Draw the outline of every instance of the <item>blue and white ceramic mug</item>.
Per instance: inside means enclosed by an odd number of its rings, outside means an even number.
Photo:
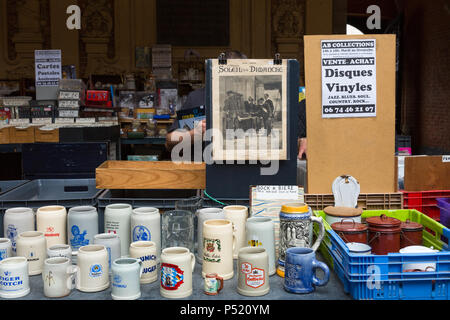
[[[328,266],[324,263],[317,260],[315,256],[315,252],[311,248],[297,247],[296,247],[286,249],[285,274],[284,289],[289,292],[294,293],[310,293],[314,291],[316,286],[323,286],[328,283],[330,274]],[[322,269],[324,273],[324,279],[318,279],[315,274],[315,270],[319,268]]]
[[[11,257],[0,261],[0,297],[5,298],[18,298],[27,295],[30,291],[28,271],[28,263],[27,258],[18,256],[20,257]]]
[[[140,287],[140,279],[142,275],[143,271],[143,264],[140,259],[130,258],[120,258],[113,261],[112,266],[112,288],[111,295],[114,300],[134,300],[140,298],[141,294]]]

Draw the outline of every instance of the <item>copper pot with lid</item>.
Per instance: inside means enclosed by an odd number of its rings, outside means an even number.
[[[406,221],[401,223],[401,233],[400,248],[404,248],[410,246],[416,245],[421,246],[423,242],[423,238],[422,235],[423,231],[423,227],[420,223],[413,222],[408,219]]]
[[[339,222],[336,222],[331,225],[331,228],[342,238],[345,243],[355,242],[367,244],[368,240],[368,227],[366,224],[358,223],[351,219],[344,219]]]
[[[399,252],[400,248],[401,222],[400,220],[382,214],[381,216],[378,216],[367,218],[366,221],[368,225],[369,236],[368,243],[372,248],[372,254],[383,255],[390,253]]]

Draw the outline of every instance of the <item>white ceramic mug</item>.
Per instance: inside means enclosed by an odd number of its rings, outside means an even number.
[[[269,270],[268,256],[265,248],[249,247],[240,248],[238,260],[238,283],[237,290],[239,294],[247,296],[261,296],[267,294],[270,290],[268,269]]]
[[[236,244],[233,253],[233,258],[237,260],[239,249],[246,246],[246,234],[245,236],[246,221],[248,217],[248,209],[246,206],[236,205],[231,206],[227,206],[223,208],[225,214],[225,218],[233,222],[235,233],[236,240]]]
[[[191,295],[193,291],[192,286],[192,276],[195,266],[195,255],[189,251],[189,249],[182,247],[170,247],[162,250],[161,259],[160,295],[166,298],[173,298],[178,299],[187,297]]]
[[[44,270],[42,274],[44,293],[45,297],[57,298],[64,297],[70,294],[71,290],[75,288],[75,284],[74,281],[79,267],[72,265],[70,258],[64,257],[52,257],[44,260]]]
[[[130,258],[120,258],[113,261],[112,268],[112,286],[111,295],[114,300],[134,300],[139,299],[141,295],[140,284],[140,279],[142,275],[143,271],[143,264],[140,259]]]
[[[160,214],[159,209],[152,207],[142,207],[133,209],[131,217],[131,242],[142,241],[150,241],[155,242],[158,258],[161,252],[161,218]]]
[[[275,243],[275,239],[274,224],[272,219],[268,217],[252,217],[247,219],[246,226],[246,234],[247,246],[256,247],[260,247],[265,248],[269,259],[269,275],[272,275],[276,273]]]
[[[47,257],[46,246],[46,240],[43,232],[37,231],[25,231],[18,235],[17,242],[17,256],[21,256],[27,258],[29,271],[29,275],[34,275],[41,274],[43,270],[44,266],[44,262]]]
[[[198,242],[196,254],[197,262],[201,264],[203,263],[203,241],[202,243],[203,235],[203,225],[204,221],[215,219],[225,219],[225,214],[221,208],[203,208],[196,211],[197,218],[197,240]]]
[[[142,276],[140,278],[140,283],[144,284],[151,283],[157,280],[158,276],[157,269],[157,262],[158,258],[157,247],[155,243],[151,241],[137,241],[131,243],[129,251],[130,253],[130,257],[138,259],[142,262],[143,270]]]
[[[61,206],[45,206],[38,209],[36,215],[36,219],[37,231],[43,232],[46,238],[47,242],[47,248],[53,245],[58,244],[67,244],[66,236],[66,232],[67,212],[65,207]]]
[[[95,292],[104,290],[109,287],[109,276],[108,253],[104,245],[89,245],[79,248],[78,253],[77,264],[79,268],[77,274],[77,289],[84,292]]]
[[[119,235],[121,246],[121,256],[126,257],[130,254],[128,253],[131,238],[130,233],[131,222],[132,206],[128,204],[112,204],[105,207],[105,211],[104,218],[104,229],[106,233],[113,233]]]
[[[16,256],[16,246],[17,236],[21,233],[27,231],[35,231],[35,216],[33,210],[30,208],[19,207],[17,208],[6,209],[3,222],[4,226],[4,235],[11,240],[12,246],[12,254]]]
[[[10,239],[8,238],[0,238],[0,260],[6,259],[7,258],[12,257],[12,243]]]
[[[67,226],[68,244],[70,244],[73,250],[76,251],[82,246],[93,244],[94,235],[98,234],[98,216],[97,209],[92,206],[78,206],[76,207],[70,208],[67,217]]]
[[[72,260],[72,249],[70,245],[64,244],[58,244],[52,246],[47,249],[47,256],[48,258],[59,257],[64,257],[68,258]]]
[[[203,253],[202,276],[204,277],[210,273],[216,273],[225,280],[232,278],[234,274],[233,267],[233,251],[235,247],[235,239],[233,231],[233,223],[227,219],[215,219],[211,220],[208,220],[203,223]]]
[[[28,263],[26,258],[22,257],[12,257],[0,261],[0,297],[5,298],[18,298],[27,295],[30,291],[28,271]]]
[[[111,273],[111,266],[113,261],[121,257],[121,248],[120,239],[118,235],[113,233],[103,233],[94,236],[94,244],[103,245],[105,246],[108,253],[108,263],[109,273]]]

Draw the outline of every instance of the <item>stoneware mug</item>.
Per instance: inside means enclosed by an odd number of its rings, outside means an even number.
[[[18,298],[27,295],[30,291],[28,269],[28,263],[26,257],[11,257],[0,261],[0,297],[5,298]]]
[[[152,207],[142,207],[133,209],[131,217],[131,242],[142,241],[151,241],[155,243],[158,257],[160,256],[161,248],[161,218],[160,214],[159,209]]]
[[[189,249],[182,247],[170,247],[162,250],[161,257],[160,295],[166,298],[173,298],[178,299],[187,297],[191,295],[193,291],[192,286],[192,276],[195,266],[195,255],[189,251]]]
[[[112,288],[111,295],[114,300],[135,300],[141,297],[140,285],[140,279],[142,275],[143,269],[143,264],[140,259],[128,258],[120,258],[113,261],[112,266]]]
[[[279,276],[284,277],[284,269],[286,249],[292,247],[302,247],[311,248],[314,252],[318,249],[325,233],[325,230],[322,218],[314,216],[314,215],[310,207],[304,203],[296,202],[286,203],[282,206],[279,216],[280,218],[280,240],[279,255],[277,273]],[[313,243],[313,223],[316,223],[319,227],[319,232],[316,240]]]
[[[233,224],[230,220],[224,219],[214,219],[212,220],[208,220],[203,223],[203,253],[202,276],[204,277],[209,273],[216,273],[225,280],[231,279],[234,275],[233,264],[233,251],[235,247],[235,239],[233,231]]]
[[[215,219],[225,219],[225,214],[221,208],[203,208],[196,211],[197,219],[197,237],[198,241],[196,253],[196,258],[198,263],[203,264],[203,247],[202,243],[203,235],[203,225],[204,221]]]
[[[47,249],[47,256],[48,258],[59,257],[64,257],[68,258],[72,260],[72,249],[70,245],[64,244],[58,244],[52,246]]]
[[[248,217],[248,209],[246,206],[236,205],[226,206],[223,209],[225,214],[225,218],[233,222],[234,230],[236,239],[236,243],[235,247],[233,251],[233,258],[236,259],[238,258],[238,253],[239,249],[246,246],[246,237],[245,233],[246,229],[246,221]]]
[[[104,290],[109,287],[110,282],[109,281],[108,253],[104,245],[89,245],[79,248],[78,253],[77,264],[79,268],[77,274],[77,289],[84,292],[96,292]]]
[[[41,207],[37,210],[36,217],[36,221],[37,231],[43,232],[45,237],[47,241],[47,248],[53,245],[58,244],[67,244],[66,233],[67,212],[64,206],[54,206],[47,206]]]
[[[118,235],[113,233],[103,233],[94,236],[94,244],[100,245],[104,245],[105,246],[108,253],[108,265],[109,273],[111,273],[111,269],[112,261],[113,261],[121,257],[121,248],[120,239]]]
[[[0,238],[0,260],[2,260],[12,256],[12,243],[10,239],[8,238]]]
[[[37,231],[25,231],[18,235],[17,242],[17,256],[21,256],[27,258],[28,263],[29,275],[34,275],[41,274],[43,270],[44,266],[44,262],[47,257],[46,246],[46,240],[43,232]]]
[[[130,254],[128,253],[131,238],[130,233],[132,206],[128,204],[112,204],[107,206],[106,205],[104,216],[104,229],[106,233],[113,233],[119,235],[120,242],[121,246],[121,256],[126,257]]]
[[[314,291],[316,286],[323,286],[327,284],[329,280],[330,274],[328,266],[324,263],[317,260],[316,259],[314,250],[302,247],[295,247],[286,249],[285,275],[284,288],[287,292],[296,293],[310,293]],[[324,279],[320,280],[316,276],[314,271],[318,268],[322,269],[324,273]]]
[[[129,251],[130,253],[130,257],[138,259],[142,262],[143,270],[142,275],[140,278],[140,283],[144,284],[151,283],[157,281],[158,276],[157,269],[157,259],[158,261],[157,247],[155,243],[151,241],[137,241],[131,243]]]
[[[74,251],[78,251],[79,248],[86,245],[93,244],[94,235],[98,234],[98,216],[97,209],[92,206],[78,206],[69,209],[67,221],[67,228],[68,242]]]
[[[71,290],[75,288],[75,282],[74,282],[78,268],[77,266],[73,265],[70,258],[64,257],[54,257],[44,260],[44,270],[42,274],[43,283],[44,291],[44,296],[52,298],[57,298],[64,297],[70,294]]]
[[[239,294],[246,296],[262,296],[270,292],[269,277],[269,258],[265,248],[259,247],[244,247],[239,250],[238,259],[238,285],[237,290]]]
[[[4,235],[11,240],[12,246],[12,254],[16,256],[16,243],[18,235],[23,232],[27,231],[31,231],[35,230],[35,216],[33,210],[30,208],[21,207],[6,209],[3,222],[4,226]]]
[[[216,273],[209,273],[211,274],[206,274],[204,281],[204,293],[207,295],[218,295],[219,293],[223,288],[223,278],[218,276]]]
[[[269,275],[272,275],[276,273],[275,248],[275,238],[274,223],[271,217],[252,217],[247,219],[246,226],[246,232],[247,246],[257,247],[261,247],[265,249],[268,255],[269,261]]]

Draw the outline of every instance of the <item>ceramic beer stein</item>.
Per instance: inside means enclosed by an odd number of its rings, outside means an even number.
[[[155,243],[157,252],[159,258],[161,247],[161,217],[159,211],[159,209],[151,207],[142,207],[133,209],[131,217],[131,242],[142,241],[151,241]]]
[[[238,253],[239,249],[246,246],[245,224],[248,217],[248,208],[245,206],[236,205],[234,206],[227,206],[223,208],[225,214],[225,218],[233,222],[235,233],[236,241],[236,245],[233,251],[233,259],[238,259]]]
[[[269,278],[269,270],[268,255],[265,248],[257,247],[245,247],[240,249],[238,256],[238,285],[237,290],[239,294],[247,296],[262,296],[266,294],[270,291]]]
[[[280,213],[280,241],[279,256],[277,272],[279,276],[284,277],[284,266],[286,249],[292,247],[303,247],[310,248],[314,251],[317,250],[323,238],[325,231],[322,218],[314,216],[311,209],[306,204],[297,202],[283,204]],[[319,234],[315,242],[313,244],[313,223],[317,223],[320,227]]]
[[[48,248],[47,251],[47,256],[48,258],[59,257],[65,257],[71,260],[72,260],[72,250],[70,245],[64,244],[57,244],[59,245],[54,245]]]
[[[11,240],[12,246],[12,254],[16,256],[16,244],[17,236],[21,233],[27,231],[35,231],[35,216],[33,210],[30,208],[25,208],[20,207],[16,208],[6,209],[3,222],[4,226],[4,235]]]
[[[233,267],[233,250],[235,246],[235,239],[233,229],[233,225],[231,221],[226,219],[215,219],[213,220],[208,220],[203,223],[203,253],[202,276],[204,277],[209,273],[216,273],[225,280],[232,278],[234,274]]]
[[[218,294],[223,288],[223,278],[219,277],[218,275],[214,273],[209,273],[211,274],[206,274],[204,281],[204,293],[207,295],[218,295]]]
[[[189,249],[181,247],[172,247],[163,249],[161,255],[161,265],[160,288],[160,295],[166,298],[173,298],[178,299],[187,297],[191,295],[193,291],[192,286],[192,276],[195,266],[195,255],[189,251]]]
[[[46,240],[43,232],[37,231],[25,231],[18,235],[17,242],[17,256],[21,256],[26,258],[28,262],[29,275],[34,275],[41,274],[43,270],[44,266],[44,262],[47,257],[46,246]]]
[[[0,260],[2,260],[12,256],[12,244],[10,239],[8,238],[0,238]]]
[[[66,229],[67,215],[66,208],[62,206],[46,206],[38,208],[36,215],[36,219],[37,231],[44,232],[47,242],[47,248],[53,245],[58,244],[66,244]]]
[[[68,216],[67,227],[68,243],[72,247],[73,251],[77,251],[82,246],[93,244],[94,235],[98,234],[98,217],[97,208],[90,206],[78,206],[69,209]]]
[[[100,245],[104,245],[105,246],[108,253],[108,265],[109,273],[111,273],[111,266],[113,261],[121,257],[121,248],[120,239],[118,235],[113,233],[103,233],[94,236],[94,244]]]
[[[246,226],[246,232],[247,246],[256,247],[260,247],[265,248],[269,258],[269,270],[268,272],[270,276],[275,274],[276,270],[275,259],[275,238],[274,223],[272,219],[268,217],[252,217],[247,219]]]
[[[104,290],[109,287],[109,276],[108,253],[104,245],[89,245],[79,248],[78,253],[77,264],[79,268],[77,272],[77,289],[84,292],[95,292]]]
[[[71,290],[75,288],[75,284],[74,282],[76,274],[78,270],[77,266],[72,265],[71,259],[64,257],[53,257],[45,260],[44,263],[44,270],[42,274],[44,293],[45,297],[57,298],[64,297],[70,294]]]
[[[294,293],[309,293],[314,291],[316,286],[323,286],[328,283],[330,274],[328,266],[324,263],[316,260],[314,250],[302,247],[287,248],[286,255],[285,270],[284,289],[289,292]],[[315,276],[315,269],[318,268],[322,269],[324,273],[324,278],[322,281]]]
[[[197,226],[198,224],[197,233],[197,239],[198,239],[196,255],[197,262],[201,264],[203,263],[203,247],[202,243],[203,235],[203,225],[204,221],[215,219],[225,219],[225,215],[222,208],[204,208],[196,211],[197,219]]]
[[[128,256],[128,252],[130,243],[130,227],[132,210],[132,206],[128,204],[113,204],[106,206],[105,210],[104,223],[104,229],[106,233],[113,233],[119,235],[121,246],[121,256],[124,257]]]
[[[143,270],[142,275],[140,279],[140,283],[144,284],[151,283],[157,280],[158,276],[157,271],[157,249],[156,244],[152,241],[137,241],[131,243],[129,251],[130,253],[130,257],[138,259],[142,262]]]
[[[112,288],[111,295],[114,300],[135,300],[141,297],[140,285],[140,279],[142,275],[143,269],[143,265],[141,259],[127,258],[120,258],[113,261],[112,268]]]
[[[28,269],[28,263],[26,257],[12,257],[0,261],[0,298],[18,298],[27,295],[30,291]]]

